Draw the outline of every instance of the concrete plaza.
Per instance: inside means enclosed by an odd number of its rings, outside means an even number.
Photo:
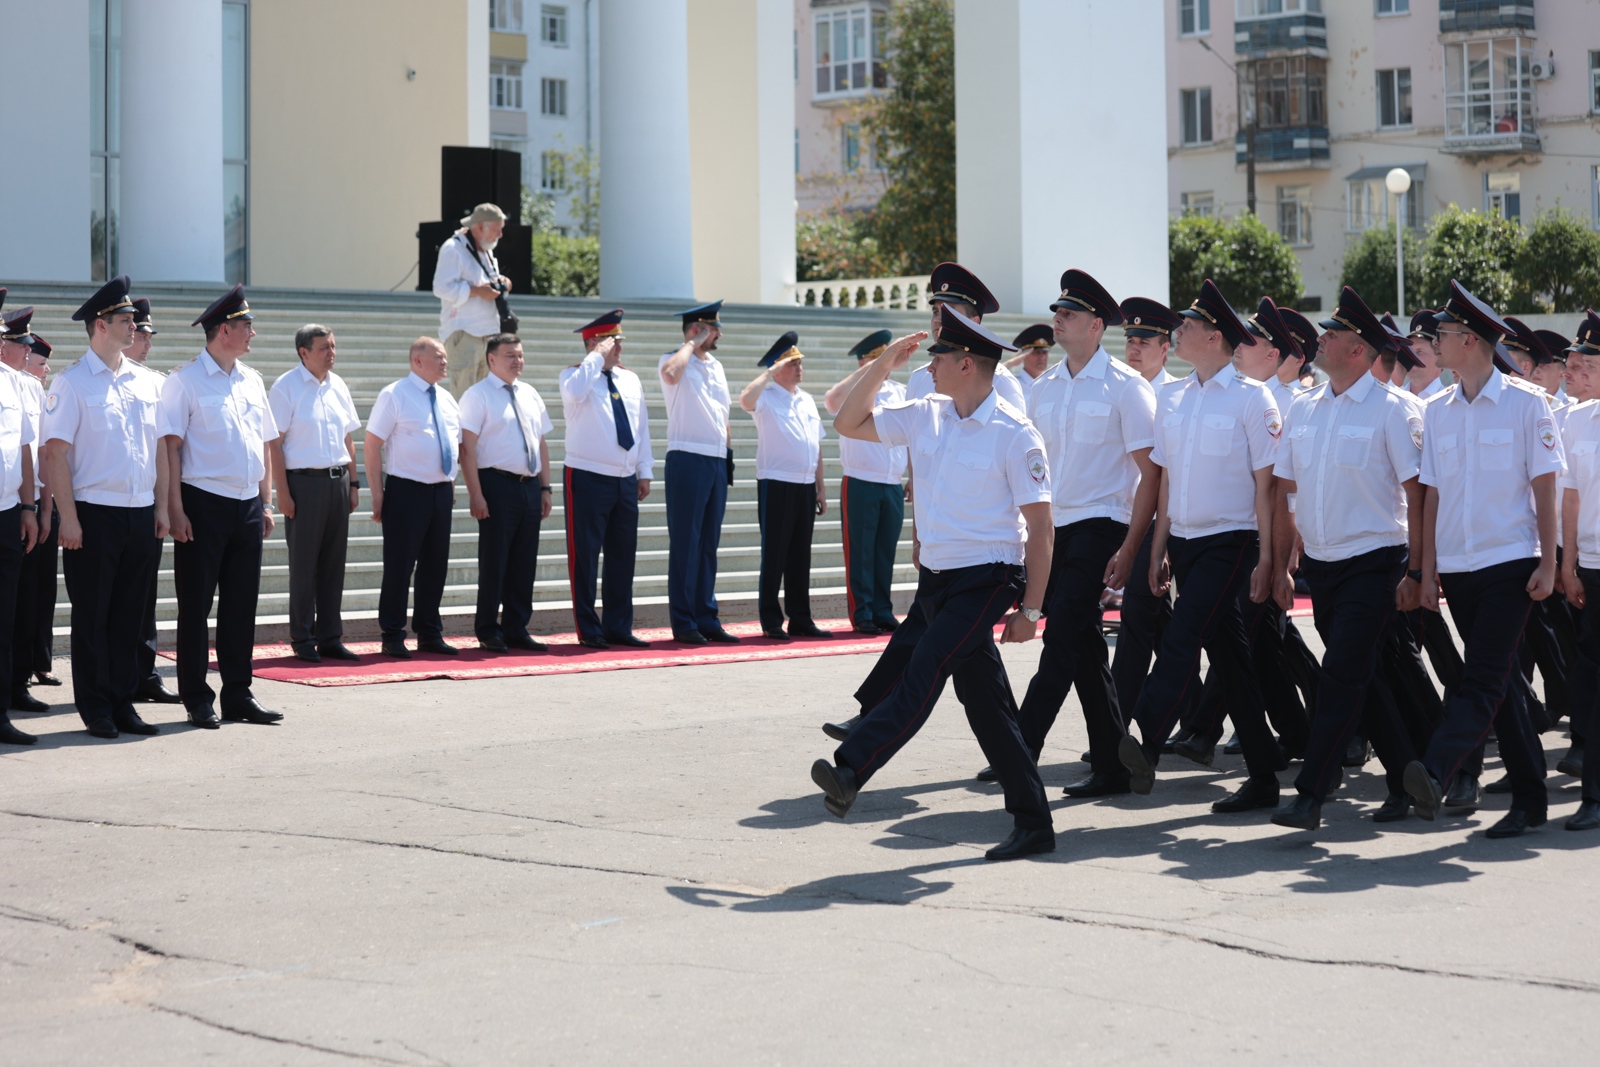
[[[282,726],[190,730],[172,706],[146,709],[163,734],[104,743],[84,735],[64,689],[34,691],[59,705],[48,717],[15,716],[41,743],[0,753],[0,1062],[11,1064],[528,1064],[1137,1063],[1582,1062],[1600,992],[1594,873],[1600,836],[1560,830],[1577,801],[1574,781],[1552,774],[1552,823],[1520,840],[1490,842],[1480,833],[1506,806],[1497,796],[1475,817],[1374,827],[1383,781],[1369,772],[1341,792],[1314,836],[1208,810],[1240,777],[1236,757],[1210,770],[1169,761],[1152,796],[1068,803],[1058,785],[1081,772],[1082,724],[1074,703],[1064,711],[1043,762],[1056,812],[1058,852],[1040,860],[990,866],[981,854],[1010,828],[996,789],[971,780],[983,760],[949,691],[920,736],[874,781],[844,824],[825,815],[807,767],[831,749],[818,724],[850,713],[848,695],[870,664],[859,656],[772,663],[334,689],[259,683],[258,696],[288,716]],[[1007,648],[1014,686],[1024,686],[1040,645]],[[1550,765],[1566,742],[1549,733]]]

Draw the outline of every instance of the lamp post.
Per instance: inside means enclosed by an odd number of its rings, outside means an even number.
[[[1396,226],[1397,288],[1396,319],[1404,318],[1404,303],[1405,285],[1404,274],[1403,239],[1405,196],[1413,182],[1406,168],[1396,167],[1388,172],[1385,178],[1385,186],[1396,198],[1395,222]]]

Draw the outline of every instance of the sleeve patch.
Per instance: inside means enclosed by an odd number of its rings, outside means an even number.
[[[1539,437],[1547,451],[1554,451],[1558,441],[1553,419],[1549,417],[1545,417],[1538,420],[1536,426]]]
[[[45,408],[46,412],[54,413],[58,405],[59,399],[57,393],[51,392],[46,399]]]
[[[1048,467],[1043,449],[1033,448],[1026,453],[1025,459],[1029,475],[1037,485],[1044,485],[1048,479]]]
[[[1415,446],[1420,449],[1422,447],[1424,438],[1424,426],[1422,418],[1416,415],[1408,416],[1408,424],[1411,438]]]
[[[1276,407],[1269,407],[1265,413],[1266,428],[1270,436],[1275,440],[1280,438],[1283,427],[1282,419]]]

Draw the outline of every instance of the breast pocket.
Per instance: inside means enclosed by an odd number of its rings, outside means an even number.
[[[1570,452],[1570,458],[1576,477],[1586,485],[1594,479],[1596,473],[1597,459],[1600,455],[1596,448],[1600,448],[1600,442],[1592,440],[1576,441]]]
[[[107,432],[110,428],[110,409],[105,396],[85,396],[83,400],[84,408],[84,421],[90,430],[98,432]]]
[[[1169,460],[1174,460],[1181,452],[1183,444],[1182,437],[1182,426],[1184,419],[1181,414],[1171,414],[1163,417],[1162,424],[1163,441]]]
[[[1076,443],[1094,444],[1103,443],[1106,438],[1112,409],[1109,404],[1093,401],[1083,401],[1074,406],[1073,439]]]
[[[1200,443],[1200,451],[1202,455],[1220,457],[1229,455],[1234,448],[1234,433],[1237,421],[1233,416],[1213,414],[1204,416],[1201,428]]]
[[[13,435],[20,435],[24,414],[17,398],[4,396],[0,396],[0,429],[8,439]],[[39,447],[36,442],[35,449]]]
[[[1299,426],[1291,430],[1287,438],[1293,466],[1297,481],[1311,469],[1314,456],[1313,437],[1308,426]]]
[[[196,397],[202,426],[209,432],[218,432],[224,430],[227,425],[227,413],[224,406],[227,397],[209,395]]]
[[[236,402],[239,413],[239,420],[245,437],[254,441],[261,441],[264,435],[264,427],[265,405],[259,400],[238,398]]]
[[[1462,452],[1458,436],[1453,434],[1435,436],[1433,442],[1438,472],[1441,476],[1456,476],[1462,471]]]
[[[1349,469],[1365,469],[1369,461],[1375,428],[1355,426],[1339,426],[1335,441],[1335,462],[1337,466]]]
[[[1510,429],[1486,429],[1479,432],[1478,451],[1478,466],[1481,471],[1506,471],[1512,468],[1514,431]]]
[[[970,501],[981,493],[989,480],[993,457],[980,451],[959,449],[947,465],[945,471],[949,488],[954,494],[956,499]]]

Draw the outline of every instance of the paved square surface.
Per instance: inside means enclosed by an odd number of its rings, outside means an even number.
[[[1044,759],[1060,845],[1045,859],[992,866],[981,855],[1010,829],[995,788],[971,780],[983,760],[949,691],[919,737],[872,782],[846,823],[827,817],[807,771],[832,749],[818,725],[850,713],[848,697],[871,660],[843,658],[329,690],[261,682],[257,695],[288,716],[281,727],[166,728],[159,737],[92,740],[69,708],[15,719],[42,743],[0,753],[0,1061],[10,1064],[542,1064],[1135,1063],[1586,1062],[1600,987],[1595,895],[1598,834],[1561,831],[1577,800],[1576,782],[1552,772],[1552,823],[1520,840],[1491,842],[1480,833],[1507,805],[1497,796],[1477,816],[1426,824],[1413,818],[1381,833],[1368,817],[1384,793],[1374,773],[1351,779],[1314,835],[1273,828],[1264,815],[1213,817],[1207,806],[1240,781],[1240,760],[1224,757],[1215,771],[1167,764],[1152,796],[1069,803],[1058,786],[1080,773],[1084,731],[1074,703],[1063,712]],[[1013,685],[1022,690],[1041,646],[1007,649]],[[151,722],[177,723],[178,708],[145,706]],[[1566,740],[1546,734],[1552,768]],[[34,692],[64,705],[71,687]]]

